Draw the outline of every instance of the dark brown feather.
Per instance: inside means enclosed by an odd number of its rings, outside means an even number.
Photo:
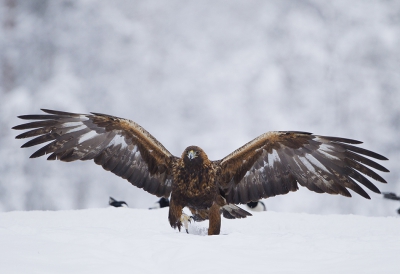
[[[379,160],[388,160],[387,158],[379,154],[362,148],[353,146],[352,145],[342,144],[341,145],[342,147],[350,151],[352,151],[361,154],[378,159]]]
[[[350,151],[346,151],[345,154],[346,158],[354,160],[359,162],[365,165],[367,165],[380,171],[387,172],[389,172],[390,171],[381,165],[369,159],[355,153]]]

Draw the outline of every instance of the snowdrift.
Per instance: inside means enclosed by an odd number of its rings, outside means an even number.
[[[152,210],[121,208],[108,208],[67,211],[49,211],[9,212],[0,214],[0,265],[3,273],[208,273],[370,273],[395,273],[400,267],[398,256],[400,249],[400,219],[393,217],[368,217],[352,215],[316,215],[293,213],[263,212],[242,220],[222,220],[221,236],[205,236],[207,229],[207,222],[190,224],[189,233],[175,231],[170,227],[167,219],[168,209]]]

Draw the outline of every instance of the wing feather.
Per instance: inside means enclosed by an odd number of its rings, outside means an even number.
[[[42,109],[47,115],[23,115],[18,118],[35,121],[16,126],[12,129],[21,130],[29,130],[17,136],[18,139],[35,137],[21,146],[30,147],[47,143],[30,156],[34,158],[49,154],[48,160],[59,160],[67,162],[79,160],[93,160],[97,164],[130,182],[134,185],[152,194],[169,197],[171,191],[172,179],[172,165],[176,158],[172,155],[149,133],[139,125],[132,121],[117,117],[99,113],[81,114]]]
[[[351,197],[349,189],[366,198],[370,198],[366,191],[358,185],[356,181],[376,193],[380,193],[378,188],[369,180],[364,175],[383,183],[387,183],[383,178],[369,167],[384,172],[389,172],[386,168],[365,156],[381,160],[387,160],[387,158],[377,153],[355,146],[362,143],[356,140],[338,137],[320,136],[305,132],[268,132],[256,138],[215,163],[219,165],[221,170],[218,181],[221,189],[225,192],[227,203],[245,203],[286,193],[297,190],[299,184],[317,193],[339,194],[344,196]]]

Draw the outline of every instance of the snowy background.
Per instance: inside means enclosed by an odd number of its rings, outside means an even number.
[[[16,115],[39,113],[40,108],[79,112],[101,112],[131,119],[143,126],[173,154],[178,155],[189,145],[197,145],[203,148],[211,159],[217,160],[264,132],[272,130],[297,130],[356,139],[366,142],[362,146],[387,156],[391,160],[383,163],[392,173],[382,175],[389,183],[376,185],[382,190],[400,193],[400,144],[400,1],[378,0],[330,1],[259,0],[239,1],[228,0],[192,1],[185,0],[155,1],[33,0],[27,1],[5,0],[0,3],[0,211],[27,210],[58,210],[106,207],[109,196],[125,201],[133,208],[148,208],[156,198],[90,162],[63,163],[28,158],[36,149],[19,149],[24,142],[13,138],[19,133],[10,129],[21,122]],[[368,191],[371,201],[358,197],[348,198],[316,194],[305,189],[265,201],[269,210],[277,212],[302,212],[320,214],[354,214],[380,216],[396,215],[395,211],[400,205]]]

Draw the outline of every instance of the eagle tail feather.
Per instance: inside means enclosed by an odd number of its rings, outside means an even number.
[[[228,219],[245,218],[248,216],[252,216],[252,214],[235,205],[236,204],[227,204],[222,207],[221,208],[223,216],[224,217]]]

